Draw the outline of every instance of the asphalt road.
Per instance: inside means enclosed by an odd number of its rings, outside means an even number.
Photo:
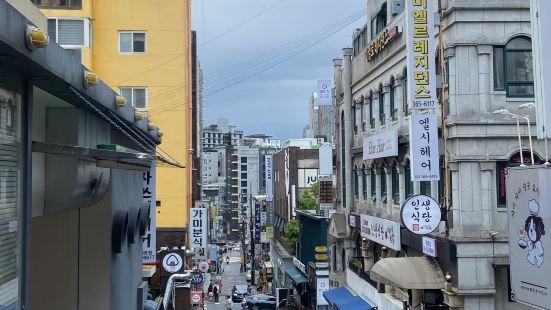
[[[226,309],[226,297],[231,296],[231,290],[235,284],[243,284],[247,285],[245,273],[240,273],[240,252],[232,251],[228,253],[230,257],[230,264],[223,263],[223,271],[221,275],[222,279],[222,286],[220,298],[220,303],[215,303],[214,300],[206,302],[205,309],[212,310],[221,310]],[[240,304],[234,304],[231,309],[237,310],[242,308]],[[225,262],[225,255],[224,260]]]

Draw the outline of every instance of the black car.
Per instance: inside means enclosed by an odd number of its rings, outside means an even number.
[[[242,304],[242,308],[248,310],[276,310],[276,305],[277,301],[276,297],[268,295],[262,294],[253,295],[247,296]]]
[[[241,285],[237,284],[239,285],[234,285],[231,292],[232,292],[232,301],[234,302],[238,302],[238,303],[242,302],[244,298],[248,295],[248,286],[246,285]]]

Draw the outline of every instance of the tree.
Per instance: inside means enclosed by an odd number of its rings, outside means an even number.
[[[285,231],[284,229],[285,234],[283,238],[284,243],[288,250],[294,255],[296,254],[296,245],[298,241],[299,233],[299,223],[297,219],[292,219],[285,227]]]
[[[312,184],[310,188],[306,189],[303,194],[299,200],[299,204],[298,209],[301,210],[316,210],[319,196],[319,182],[316,182]]]

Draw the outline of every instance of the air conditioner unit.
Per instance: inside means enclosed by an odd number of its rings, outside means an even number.
[[[400,13],[404,10],[404,0],[392,0],[391,10],[391,14],[394,15],[396,15]]]

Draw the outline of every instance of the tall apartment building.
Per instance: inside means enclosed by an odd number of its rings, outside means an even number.
[[[449,89],[439,90],[445,100],[448,153],[451,185],[451,204],[444,212],[440,229],[429,235],[439,250],[433,259],[423,254],[422,238],[401,226],[400,209],[406,199],[417,194],[427,194],[443,204],[443,182],[411,182],[409,121],[412,112],[407,101],[406,17],[400,1],[373,0],[367,3],[368,23],[354,35],[353,48],[343,48],[343,59],[334,59],[335,84],[338,188],[338,208],[331,220],[331,280],[334,287],[347,286],[379,309],[424,309],[442,307],[453,309],[528,309],[513,301],[514,295],[508,283],[508,245],[505,168],[520,165],[520,152],[529,158],[526,124],[520,126],[523,147],[518,146],[516,120],[492,113],[504,107],[519,115],[526,115],[535,120],[534,111],[520,109],[522,104],[533,100],[533,88],[529,0],[442,1],[443,17],[440,21],[443,25],[444,59],[436,60],[446,68],[446,75],[437,77],[446,81]],[[390,147],[397,150],[398,156],[373,156],[364,160],[363,145],[394,133],[399,137]],[[384,228],[384,236],[369,233],[371,221]],[[542,157],[543,148],[539,141],[533,145],[538,163]],[[373,270],[397,270],[373,278]],[[392,242],[382,240],[392,231]],[[429,6],[437,7],[437,1],[427,1]],[[414,275],[413,270],[425,270]],[[440,154],[443,165],[442,142]]]
[[[243,131],[235,130],[236,126],[230,125],[228,119],[224,118],[218,119],[216,124],[213,124],[203,128],[202,135],[202,140],[203,148],[212,148],[224,144],[224,134],[230,134],[231,141],[232,145],[238,145],[243,136]]]
[[[185,229],[188,224],[188,210],[192,203],[192,177],[193,159],[192,144],[193,126],[192,91],[195,87],[192,83],[192,69],[191,0],[172,0],[161,2],[122,0],[117,1],[99,0],[32,0],[48,18],[48,32],[52,41],[56,42],[82,60],[82,64],[100,76],[102,80],[125,97],[130,105],[147,114],[150,120],[163,129],[163,150],[186,168],[177,169],[159,166],[157,170],[157,214],[158,246],[171,245],[185,245]]]

